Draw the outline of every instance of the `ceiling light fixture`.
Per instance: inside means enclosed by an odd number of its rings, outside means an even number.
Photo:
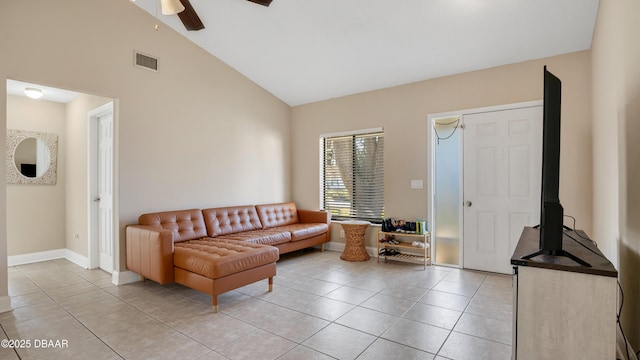
[[[162,14],[165,15],[174,15],[179,13],[185,10],[185,8],[179,0],[161,0],[161,4]]]
[[[24,92],[26,96],[33,99],[37,99],[41,98],[44,94],[42,90],[35,88],[25,88]]]

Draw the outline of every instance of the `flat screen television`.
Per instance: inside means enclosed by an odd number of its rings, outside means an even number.
[[[546,69],[545,65],[544,70],[543,119],[543,136],[541,208],[539,231],[540,235],[538,252],[522,257],[528,259],[541,255],[562,256],[570,258],[581,265],[586,266],[591,266],[563,249],[564,224],[563,226],[564,211],[559,199],[560,159],[561,119],[561,103],[562,87],[560,79]]]
[[[543,125],[542,181],[540,227],[540,250],[547,255],[559,255],[562,251],[563,223],[563,208],[559,199],[560,157],[561,104],[561,95],[562,87],[560,79],[547,70],[545,65],[544,70]]]

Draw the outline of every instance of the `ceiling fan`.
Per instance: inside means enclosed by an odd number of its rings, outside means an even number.
[[[162,15],[172,15],[177,14],[187,30],[192,31],[197,31],[205,28],[203,24],[189,0],[161,0]],[[254,3],[268,7],[273,0],[246,0]]]

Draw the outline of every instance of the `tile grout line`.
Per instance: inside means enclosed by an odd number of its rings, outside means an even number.
[[[9,337],[5,329],[4,330],[4,326],[0,323],[0,328],[7,339],[9,339]],[[17,348],[14,347],[13,350],[14,353],[16,354],[17,358],[21,360],[22,358],[19,353],[18,354]]]
[[[70,312],[68,308],[63,305],[56,299],[46,290],[44,289],[26,273],[20,269],[16,268],[19,272],[27,278],[41,291],[47,295],[51,300],[59,306],[76,321],[83,327],[88,331],[98,340],[106,346],[118,356],[123,359],[125,359],[124,357],[109,345],[102,340],[102,338],[98,336],[90,329],[79,319],[72,313]],[[78,277],[94,286],[96,285],[87,279],[81,277],[74,273],[72,274]],[[65,268],[54,262],[52,262],[61,268]],[[96,288],[106,292],[105,290],[97,286]],[[68,286],[73,286],[72,284]]]
[[[474,291],[469,300],[461,311],[444,307],[434,304],[420,302],[420,300],[433,291],[442,292],[453,295],[465,296],[459,294],[433,289],[443,281],[451,281],[446,279],[449,274],[455,274],[449,271],[429,287],[413,286],[425,290],[424,294],[418,299],[408,299],[401,296],[396,296],[382,293],[390,288],[388,285],[376,291],[360,288],[352,285],[360,278],[365,278],[366,271],[359,273],[357,278],[345,283],[345,280],[340,279],[335,282],[321,278],[330,272],[342,272],[349,275],[349,269],[345,268],[339,268],[317,276],[305,275],[299,275],[304,279],[311,279],[325,283],[337,285],[337,287],[325,293],[311,292],[307,290],[302,290],[296,286],[290,287],[283,283],[277,285],[298,292],[315,296],[314,299],[306,301],[304,304],[309,304],[324,299],[338,302],[352,306],[349,310],[331,319],[307,313],[302,310],[291,308],[290,305],[281,305],[281,303],[271,301],[260,297],[253,292],[248,293],[240,291],[242,288],[234,290],[248,299],[259,301],[299,314],[328,322],[310,335],[299,341],[292,340],[268,330],[262,326],[257,326],[238,317],[234,312],[230,313],[220,312],[222,314],[254,328],[251,332],[228,343],[229,344],[234,342],[249,334],[254,333],[258,329],[272,335],[290,342],[296,346],[279,355],[278,358],[286,355],[298,347],[304,347],[331,357],[323,352],[305,345],[304,342],[321,332],[331,325],[336,325],[371,336],[375,339],[363,349],[356,357],[360,357],[372,347],[374,343],[381,339],[402,346],[436,356],[443,356],[437,354],[440,352],[458,324],[464,314],[468,314],[489,319],[500,321],[499,319],[468,313],[467,311],[474,299],[476,299],[482,286],[486,283],[488,279],[486,275]],[[350,326],[339,323],[337,321],[354,310],[359,309],[364,309],[378,313],[387,314],[387,313],[376,308],[370,308],[362,305],[374,297],[381,295],[386,297],[402,299],[411,303],[411,305],[399,315],[388,314],[397,318],[379,335],[376,335],[363,330],[359,330]],[[436,354],[405,344],[383,337],[384,333],[394,326],[402,319],[446,330],[448,335],[443,341]],[[419,305],[422,305],[459,312],[460,314],[453,325],[450,329],[405,317],[409,311]],[[105,287],[101,287],[77,273],[70,271],[72,275],[83,280],[99,289],[103,292],[124,303],[164,325],[178,333],[201,345],[219,355],[224,356],[215,350],[186,334],[187,331],[183,331],[176,328],[155,315],[155,316],[139,307],[140,304],[136,305],[120,295],[108,291]],[[365,300],[353,303],[329,297],[328,295],[342,288],[352,288],[372,293]],[[105,343],[67,308],[58,301],[46,290],[45,290],[26,273],[22,269],[16,268],[21,275],[25,276],[34,286],[45,294],[55,303],[62,308],[77,321],[95,337],[96,337],[115,353],[119,356],[122,357],[119,353]],[[159,285],[154,285],[167,292],[173,293],[196,304],[202,304],[202,300],[179,291],[177,292]],[[457,332],[472,337],[505,345],[510,346],[501,342],[484,338],[480,336]],[[388,283],[390,279],[386,276],[374,276],[373,280]],[[312,267],[320,268],[324,265],[319,262],[318,264],[312,263]],[[453,283],[459,283],[464,285],[465,281],[455,282]],[[405,284],[406,287],[412,287],[412,284]],[[284,275],[288,275],[288,271],[285,269]],[[292,263],[297,267],[298,263]],[[61,268],[65,267],[61,265],[57,264]],[[397,272],[393,271],[390,276]],[[82,295],[84,292],[76,295]],[[296,269],[293,265],[291,268]]]

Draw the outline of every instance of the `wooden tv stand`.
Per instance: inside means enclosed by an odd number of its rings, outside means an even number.
[[[536,359],[615,359],[616,349],[617,272],[614,268],[583,231],[565,231],[563,238],[563,249],[591,265],[590,267],[580,265],[568,257],[541,255],[526,260],[522,257],[536,252],[539,247],[539,229],[529,227],[525,227],[511,260],[514,270],[514,304],[513,359],[521,360]]]

